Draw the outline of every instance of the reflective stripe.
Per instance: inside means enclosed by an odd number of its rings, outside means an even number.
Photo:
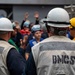
[[[4,47],[0,47],[0,53],[1,55],[4,49]]]
[[[64,24],[68,25],[71,23],[67,22],[63,22],[53,21],[43,21],[44,23],[48,23],[59,24],[63,24],[66,25]]]
[[[75,43],[69,42],[46,42],[44,43],[40,43],[40,51],[51,50],[75,50]]]

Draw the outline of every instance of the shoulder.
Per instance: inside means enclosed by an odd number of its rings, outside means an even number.
[[[1,46],[5,48],[9,48],[7,47],[11,48],[14,47],[12,48],[16,48],[10,44],[6,41],[0,41]]]
[[[41,39],[41,41],[45,39],[41,38],[40,41]]]
[[[30,43],[34,41],[36,40],[34,39],[33,39],[28,42]]]

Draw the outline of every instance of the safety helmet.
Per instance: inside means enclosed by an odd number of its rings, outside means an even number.
[[[44,29],[42,30],[47,31],[46,24],[43,22],[46,21],[46,18],[44,18],[39,21],[39,22],[41,29]]]
[[[72,29],[70,28],[75,28],[75,17],[70,19],[70,24],[69,28]]]
[[[28,20],[24,22],[23,27],[26,26],[24,27],[29,27],[30,21]]]
[[[41,29],[40,25],[33,25],[33,27],[31,29],[32,32],[40,31]]]
[[[7,18],[0,18],[0,31],[13,31],[13,25],[9,19]]]
[[[65,9],[61,8],[54,8],[50,11],[49,12],[47,16],[47,24],[48,26],[57,27],[69,27],[70,23],[69,25],[69,15],[67,11]]]

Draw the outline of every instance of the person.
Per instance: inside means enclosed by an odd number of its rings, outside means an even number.
[[[20,39],[23,39],[21,32],[20,33],[21,30],[19,22],[15,21],[14,24],[15,22],[15,30],[17,33],[15,37],[15,42],[18,47],[20,47]]]
[[[39,23],[39,13],[40,12],[36,11],[34,12],[35,24],[36,25],[40,24]]]
[[[23,29],[21,31],[22,36],[23,35],[29,35],[30,33],[29,27],[30,23],[30,21],[28,20],[24,22]],[[23,34],[23,33],[24,33],[25,34]]]
[[[46,20],[46,16],[45,18],[41,19],[39,23],[41,27],[42,31],[42,36],[40,36],[44,39],[48,38],[48,34],[46,26],[44,22]]]
[[[15,46],[17,51],[19,50],[18,46],[16,44],[16,37],[17,33],[15,24],[13,22],[13,30],[11,34],[11,38],[7,41],[12,45]]]
[[[29,13],[27,12],[25,12],[24,17],[24,19],[21,24],[21,29],[25,28],[23,26],[25,21],[29,20]],[[37,11],[34,12],[35,23],[33,23],[38,25],[39,23],[39,12]]]
[[[35,25],[32,21],[29,25],[29,31],[31,31],[32,26]]]
[[[47,18],[44,18],[42,19],[38,22],[40,23],[35,25],[40,25],[41,31],[42,35],[41,33],[41,38],[45,39],[46,38],[48,37],[47,29],[44,22],[43,21]],[[33,34],[31,33],[28,37],[27,45],[29,42],[29,41],[33,39]]]
[[[24,35],[22,40],[21,38],[20,41],[20,45],[19,52],[24,58],[25,60],[25,50],[27,45],[28,35]]]
[[[49,30],[47,31],[50,31],[51,36],[48,38],[39,43],[32,47],[32,53],[29,58],[27,62],[28,62],[28,67],[26,68],[28,68],[29,72],[28,70],[28,75],[32,74],[35,75],[36,72],[37,74],[38,75],[74,75],[75,73],[75,68],[74,70],[75,66],[74,67],[75,63],[75,42],[66,37],[66,33],[68,29],[70,24],[69,21],[69,15],[67,11],[65,9],[61,8],[57,7],[59,8],[54,8],[51,10],[49,12],[47,16],[47,21],[44,21],[48,27]],[[29,67],[30,66],[35,66],[35,70],[33,67]],[[32,64],[34,61],[34,65]],[[33,72],[34,70],[35,72],[35,73]]]
[[[18,31],[20,27],[17,25],[16,26],[13,22],[13,30],[11,34],[11,38],[7,41],[12,45],[15,46],[16,50],[25,58],[25,50],[26,44],[25,46],[27,39],[28,36],[24,35],[26,36],[22,36],[22,40],[21,37],[19,40],[21,41],[17,43],[21,44],[20,45],[20,46],[19,48],[16,44],[16,41],[17,37],[16,39],[17,34],[17,30]],[[19,35],[18,37],[20,37]]]
[[[25,12],[24,17],[24,19],[21,24],[21,29],[23,29],[24,22],[27,20],[28,20],[29,14],[28,12]]]
[[[71,18],[70,21],[69,31],[68,34],[69,38],[75,41],[75,17],[73,18]]]
[[[12,31],[13,31],[13,29],[11,21],[7,18],[0,18],[0,75],[26,75],[25,71],[26,69],[26,61],[25,60],[16,49],[16,48],[8,43],[9,38],[10,39]]]
[[[28,59],[29,55],[31,52],[31,48],[38,43],[44,39],[42,38],[41,37],[41,29],[40,25],[34,25],[31,29],[31,31],[33,35],[33,39],[29,41],[28,45],[27,45],[25,53],[26,57],[26,61]]]

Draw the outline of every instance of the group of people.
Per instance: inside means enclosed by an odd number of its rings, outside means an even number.
[[[48,12],[47,17],[39,21],[39,16],[38,12],[35,13],[35,17],[36,19],[35,23],[30,23],[30,21],[28,19],[28,13],[25,14],[25,21],[24,19],[22,23],[20,26],[18,22],[14,22],[12,23],[9,19],[4,17],[0,18],[0,75],[75,75],[75,41],[75,18],[70,19],[68,12],[65,9],[61,8],[57,7],[59,8],[54,8]]]

